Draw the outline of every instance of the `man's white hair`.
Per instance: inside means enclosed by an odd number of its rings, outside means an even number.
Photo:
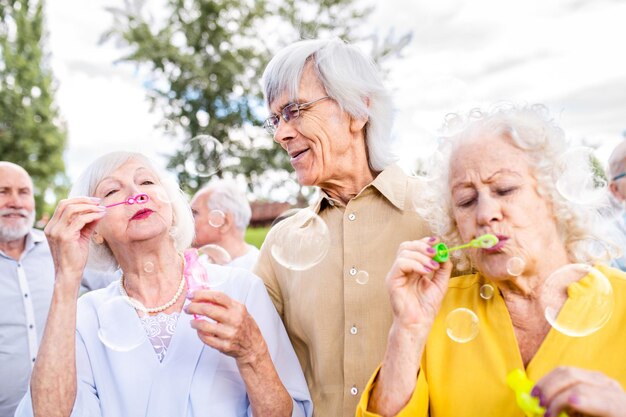
[[[373,61],[357,48],[338,39],[328,40],[305,40],[294,43],[278,52],[265,69],[262,80],[266,103],[268,107],[282,94],[286,92],[291,102],[298,99],[299,85],[305,66],[309,63],[328,96],[337,102],[340,107],[354,118],[368,120],[365,126],[365,136],[368,152],[369,165],[375,171],[380,171],[398,160],[398,156],[393,151],[391,134],[393,114],[391,98],[383,83],[378,70]]]

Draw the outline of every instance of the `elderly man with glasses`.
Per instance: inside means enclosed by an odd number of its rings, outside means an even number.
[[[355,47],[338,40],[308,40],[295,43],[282,50],[271,60],[263,76],[264,93],[271,115],[265,122],[265,128],[288,154],[300,185],[319,187],[320,197],[310,208],[328,228],[330,245],[328,252],[321,260],[307,268],[291,268],[278,260],[272,248],[289,242],[290,234],[302,233],[301,216],[295,215],[284,220],[270,232],[263,246],[255,271],[264,281],[278,311],[282,317],[305,374],[314,403],[314,414],[319,417],[353,416],[360,395],[371,373],[382,359],[392,317],[383,279],[394,258],[400,241],[423,238],[430,231],[416,210],[419,203],[420,183],[414,178],[407,176],[395,163],[397,159],[392,146],[391,130],[393,109],[389,95],[373,62]],[[302,258],[310,258],[310,253],[302,253]]]

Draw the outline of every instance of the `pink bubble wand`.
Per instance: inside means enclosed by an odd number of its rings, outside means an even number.
[[[206,270],[199,261],[199,255],[196,249],[191,248],[184,251],[185,264],[183,274],[188,286],[188,294],[198,289],[208,288],[208,276]],[[193,314],[195,320],[202,318],[196,314]]]
[[[129,197],[125,200],[120,202],[111,204],[104,206],[105,208],[109,208],[120,205],[125,204],[129,205],[138,204],[144,204],[148,202],[149,201],[149,197],[146,193],[141,193],[134,196]]]

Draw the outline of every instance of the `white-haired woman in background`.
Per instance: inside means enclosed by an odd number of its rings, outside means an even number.
[[[577,266],[571,264],[589,262],[595,254],[585,242],[603,240],[593,222],[595,206],[580,204],[585,180],[567,184],[567,176],[591,180],[590,190],[594,190],[591,159],[585,155],[572,170],[560,168],[561,158],[567,149],[562,130],[552,122],[543,106],[499,107],[489,113],[474,113],[462,130],[444,143],[444,161],[432,202],[433,214],[433,226],[440,226],[443,240],[453,246],[488,233],[496,235],[500,242],[490,248],[468,250],[474,272],[450,279],[451,261],[440,264],[434,260],[436,237],[404,242],[386,279],[394,316],[382,365],[362,396],[356,415],[456,417],[541,415],[556,417],[563,410],[575,416],[624,416],[626,408],[626,361],[624,357],[626,338],[626,274],[596,263],[599,274],[585,264]],[[517,387],[521,404],[536,408],[526,413],[516,404],[516,394],[507,385],[507,376],[515,369],[524,370],[534,385]],[[454,314],[468,314],[469,309],[478,317],[478,333],[468,324],[460,328],[468,333],[455,334]],[[467,260],[456,265],[461,270],[469,266]],[[550,307],[559,312],[558,317],[551,313]],[[568,184],[575,192],[568,196]],[[555,169],[563,169],[561,178]]]
[[[312,413],[308,390],[291,344],[260,279],[245,271],[211,265],[207,267],[208,278],[229,277],[220,291],[198,290],[186,297],[186,284],[183,278],[184,259],[181,253],[192,242],[193,221],[187,201],[176,184],[162,175],[145,156],[137,153],[117,152],[100,157],[85,171],[71,192],[74,197],[61,201],[45,230],[50,244],[56,269],[55,289],[46,328],[33,373],[30,392],[21,404],[16,415],[82,416],[308,416]],[[135,316],[146,324],[167,323],[148,335],[137,348],[124,352],[116,351],[103,343],[98,335],[103,305],[122,294],[144,305],[149,317]],[[77,299],[82,274],[87,264],[98,267],[119,267],[123,274],[121,280]],[[142,193],[149,196],[147,203],[105,207]],[[193,320],[193,314],[213,320]]]
[[[195,239],[192,245],[199,248],[205,245],[216,245],[223,249],[228,259],[227,266],[243,268],[250,270],[254,265],[258,257],[259,250],[245,241],[245,232],[250,222],[252,211],[246,195],[233,180],[220,179],[212,181],[200,189],[192,198],[191,205],[195,223]],[[217,221],[213,218],[218,215]]]

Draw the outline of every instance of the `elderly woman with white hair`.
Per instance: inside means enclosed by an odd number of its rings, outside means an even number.
[[[567,175],[593,179],[592,164],[586,155],[573,170],[564,168],[569,161],[560,159],[567,149],[563,133],[551,120],[543,106],[499,107],[489,113],[472,112],[462,130],[443,142],[444,163],[433,194],[430,218],[448,245],[457,245],[490,233],[497,238],[495,246],[475,247],[468,251],[469,261],[456,263],[459,270],[474,265],[470,274],[451,278],[452,263],[444,257],[436,261],[438,237],[404,242],[386,279],[394,316],[382,365],[371,379],[357,410],[357,416],[553,416],[623,416],[626,409],[626,362],[623,357],[626,339],[626,274],[599,263],[590,264],[600,253],[584,242],[603,242],[592,221],[598,206],[580,199],[585,184],[581,181],[571,184],[577,193],[567,193]],[[590,192],[604,192],[590,181]],[[465,315],[466,322],[455,321]]]
[[[94,162],[76,183],[69,199],[61,201],[45,230],[50,244],[56,271],[55,289],[44,335],[35,365],[29,394],[22,401],[16,415],[81,416],[310,416],[312,409],[307,387],[291,344],[260,279],[245,271],[213,265],[204,266],[209,279],[226,281],[218,290],[200,289],[189,293],[184,275],[185,260],[181,252],[189,246],[193,237],[193,220],[186,199],[176,184],[162,175],[146,157],[138,153],[118,152],[105,155]],[[132,333],[117,335],[115,344],[105,341],[106,331],[122,331],[102,328],[117,311],[106,308],[109,303],[119,297],[135,300],[116,309],[128,308],[132,313],[125,320],[144,324],[146,331],[135,348],[118,349]],[[122,280],[77,299],[81,277],[86,265],[94,267],[120,267]],[[127,328],[129,323],[119,323],[119,329]]]

